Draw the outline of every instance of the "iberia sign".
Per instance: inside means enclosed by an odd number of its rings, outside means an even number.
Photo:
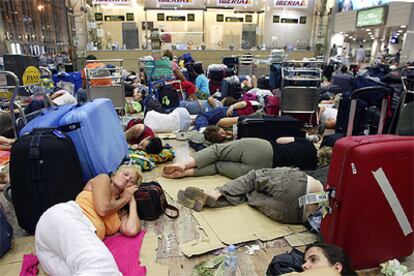
[[[307,0],[274,0],[274,7],[281,8],[307,8]]]
[[[162,4],[167,5],[172,4],[189,5],[193,4],[193,0],[157,0],[158,4]]]
[[[100,5],[109,4],[130,4],[130,0],[94,0],[93,3],[93,4],[97,5],[95,4],[102,4]]]
[[[253,5],[253,0],[217,0],[217,6],[234,6],[238,7],[243,6],[249,6]]]

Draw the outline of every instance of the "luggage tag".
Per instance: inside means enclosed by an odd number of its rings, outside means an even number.
[[[319,192],[317,193],[310,193],[302,196],[298,199],[299,201],[299,206],[301,209],[304,205],[308,205],[317,203],[320,205],[318,206],[327,205],[329,197],[327,192]]]

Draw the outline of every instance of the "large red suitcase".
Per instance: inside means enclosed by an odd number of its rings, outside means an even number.
[[[344,249],[352,260],[354,266],[358,269],[378,266],[381,262],[391,259],[410,255],[414,248],[414,237],[413,233],[414,221],[414,136],[376,135],[370,136],[348,136],[337,141],[334,147],[328,177],[327,190],[331,190],[329,202],[331,210],[324,218],[321,225],[321,232],[325,242],[336,244]]]

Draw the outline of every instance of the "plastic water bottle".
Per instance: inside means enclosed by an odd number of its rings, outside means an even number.
[[[225,262],[225,275],[228,276],[236,276],[237,266],[237,262],[236,247],[233,245],[229,245],[227,248],[227,252]]]

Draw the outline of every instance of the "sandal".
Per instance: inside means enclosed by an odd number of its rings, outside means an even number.
[[[195,211],[200,212],[204,206],[204,204],[203,202],[198,200],[194,200],[190,198],[188,198],[183,190],[179,190],[177,196],[177,202],[188,208],[195,210]]]

